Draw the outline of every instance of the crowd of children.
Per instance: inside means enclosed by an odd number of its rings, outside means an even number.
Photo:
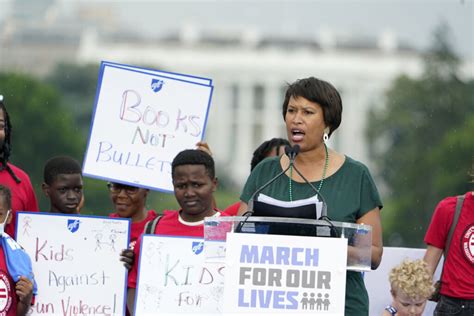
[[[236,214],[240,204],[236,203],[222,212],[216,206],[214,195],[218,185],[213,158],[209,148],[205,143],[198,143],[196,149],[182,151],[172,161],[172,177],[175,197],[180,209],[155,211],[147,208],[148,189],[141,188],[114,182],[106,183],[114,210],[110,217],[131,219],[131,227],[129,247],[122,252],[120,258],[129,270],[127,305],[127,313],[132,312],[137,282],[138,264],[140,249],[140,235],[144,232],[160,235],[173,235],[199,237],[203,237],[203,221],[205,217],[218,216],[232,216]],[[38,204],[28,175],[23,171],[9,162],[11,150],[11,124],[4,102],[0,99],[0,253],[0,281],[5,283],[7,290],[4,307],[0,312],[1,316],[26,315],[35,298],[36,286],[28,256],[19,246],[14,246],[16,214],[18,210],[38,211]],[[49,213],[78,214],[85,203],[81,165],[75,159],[65,156],[56,156],[47,161],[44,168],[44,181],[40,187],[50,203]],[[433,267],[429,266],[422,260],[403,262],[392,270],[390,276],[391,292],[393,299],[392,304],[386,308],[383,315],[422,315],[426,302],[432,291],[432,281]],[[273,139],[262,144],[254,153],[251,166],[251,170],[262,160],[271,156],[283,155],[283,147],[289,143],[282,139]]]
[[[214,162],[208,144],[199,142],[196,150],[184,150],[176,156],[172,163],[172,176],[176,200],[180,206],[180,210],[164,210],[160,216],[157,211],[147,209],[147,197],[150,190],[110,181],[107,185],[114,210],[109,216],[114,218],[131,218],[131,226],[129,248],[123,251],[120,258],[127,268],[131,269],[129,280],[129,303],[133,301],[137,275],[137,263],[140,246],[139,237],[144,232],[146,223],[153,223],[153,234],[177,235],[203,237],[203,219],[207,216],[227,215],[216,208],[214,193],[217,187]],[[15,237],[15,224],[17,211],[39,211],[37,200],[30,179],[26,173],[9,162],[11,150],[11,123],[2,98],[0,106],[0,225],[5,228],[1,230],[2,239]],[[73,158],[66,156],[56,156],[46,162],[44,168],[44,178],[41,187],[44,194],[49,200],[49,213],[79,214],[85,202],[81,164]],[[34,302],[33,289],[34,280],[31,269],[31,262],[25,265],[25,275],[15,276],[12,272],[16,267],[8,266],[7,249],[3,244],[0,253],[0,278],[5,278],[9,291],[6,296],[8,304],[1,312],[7,315],[26,315],[30,305]],[[281,139],[273,139],[266,142],[255,151],[252,165],[269,156],[282,154],[281,146],[287,143]],[[29,260],[28,255],[19,247],[24,258]],[[133,310],[131,304],[128,310]]]

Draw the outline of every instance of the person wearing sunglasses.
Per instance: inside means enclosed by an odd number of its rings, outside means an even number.
[[[158,216],[155,210],[147,210],[146,205],[147,196],[150,190],[146,189],[114,182],[109,182],[107,185],[109,192],[115,211],[109,215],[110,217],[121,218],[131,218],[131,229],[130,236],[129,251],[133,251],[136,241],[142,233],[147,222],[152,220]]]

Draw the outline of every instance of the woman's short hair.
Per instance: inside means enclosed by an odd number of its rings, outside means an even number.
[[[322,107],[324,115],[324,122],[330,128],[329,135],[340,126],[342,115],[342,101],[339,93],[334,86],[327,82],[313,77],[300,79],[289,85],[285,94],[285,98],[283,103],[282,110],[283,118],[285,119],[289,101],[291,97],[295,98],[302,97],[310,101],[318,104]]]
[[[397,290],[399,290],[410,298],[429,298],[434,291],[432,276],[428,271],[428,267],[425,261],[421,259],[416,260],[406,260],[390,270],[389,279],[391,285],[392,293],[396,293]]]

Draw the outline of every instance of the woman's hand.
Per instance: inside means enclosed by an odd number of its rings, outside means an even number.
[[[364,224],[372,226],[372,236],[371,259],[371,267],[374,271],[379,266],[382,258],[383,249],[382,230],[380,214],[380,208],[376,207],[364,215],[355,222],[358,224]]]

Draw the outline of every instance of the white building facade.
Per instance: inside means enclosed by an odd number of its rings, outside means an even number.
[[[232,180],[238,187],[242,186],[250,171],[250,162],[254,149],[262,142],[274,137],[286,137],[281,108],[286,85],[300,78],[314,76],[330,82],[340,91],[343,101],[343,117],[341,125],[331,138],[329,146],[370,166],[364,129],[371,124],[366,120],[369,107],[382,105],[385,91],[399,74],[405,74],[415,77],[421,75],[423,65],[419,54],[411,50],[397,50],[393,42],[368,48],[339,48],[335,46],[323,48],[304,44],[287,43],[284,47],[275,45],[262,45],[262,41],[239,40],[222,44],[215,40],[211,42],[197,36],[182,36],[178,39],[152,43],[147,42],[139,43],[114,42],[101,39],[93,32],[86,32],[82,38],[78,55],[78,63],[97,63],[102,60],[155,67],[159,69],[212,78],[215,87],[204,140],[209,143],[222,176]]]

